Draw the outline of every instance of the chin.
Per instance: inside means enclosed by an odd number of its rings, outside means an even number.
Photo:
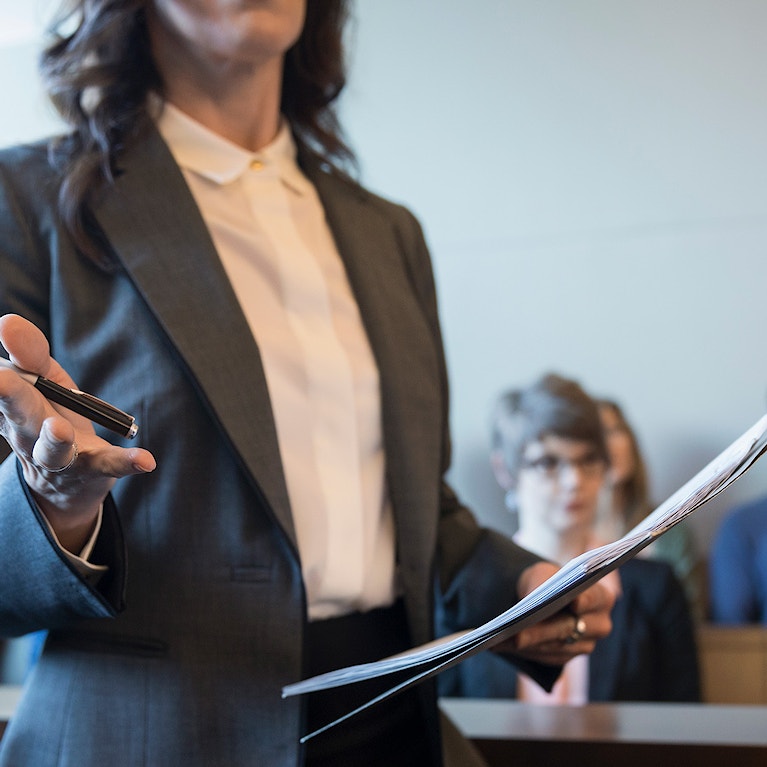
[[[581,506],[567,508],[564,513],[567,521],[567,527],[574,529],[586,529],[590,530],[594,528],[596,524],[596,515],[595,510]]]

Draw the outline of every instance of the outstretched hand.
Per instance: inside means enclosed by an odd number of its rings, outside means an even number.
[[[0,369],[0,432],[20,461],[25,480],[65,549],[75,552],[81,549],[91,532],[101,504],[117,478],[154,471],[156,464],[152,454],[141,448],[123,448],[113,445],[97,436],[89,420],[50,402],[33,386],[11,370]],[[17,315],[8,314],[0,317],[0,342],[16,366],[69,388],[76,388],[75,383],[51,356],[48,342],[42,332],[33,324]]]
[[[509,653],[526,659],[553,666],[563,665],[576,656],[593,650],[597,641],[607,636],[612,628],[611,613],[615,600],[615,592],[598,582],[577,596],[567,609],[521,631],[510,639],[495,646],[494,651]],[[524,570],[518,584],[519,598],[524,597],[557,572],[558,568],[549,562],[540,562]]]

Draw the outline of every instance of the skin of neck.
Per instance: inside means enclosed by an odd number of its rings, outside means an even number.
[[[590,527],[574,527],[567,530],[556,530],[541,524],[537,524],[535,520],[524,520],[525,514],[520,514],[520,524],[517,534],[519,542],[536,553],[558,564],[562,564],[590,549],[593,534]]]
[[[200,56],[166,35],[160,39],[155,35],[152,46],[155,63],[163,81],[166,99],[182,111],[212,131],[241,147],[249,151],[258,151],[274,139],[279,129],[282,80],[284,60],[282,56],[272,56],[259,61],[219,59]]]
[[[626,517],[627,490],[625,483],[615,483],[610,490],[611,494],[610,498],[612,514],[618,526],[622,530],[627,531],[630,525],[630,521]]]

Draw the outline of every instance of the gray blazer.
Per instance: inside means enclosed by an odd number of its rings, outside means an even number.
[[[53,212],[60,182],[42,144],[0,152],[0,313],[17,312],[44,329],[56,357],[81,386],[135,414],[140,425],[138,442],[153,452],[159,463],[154,474],[119,481],[107,502],[93,561],[110,566],[107,576],[93,587],[72,570],[50,539],[11,456],[0,467],[0,634],[8,636],[48,627],[50,638],[2,744],[0,765],[184,766],[301,765],[302,700],[280,700],[281,685],[302,678],[302,646],[306,609],[298,551],[265,378],[258,349],[184,179],[159,135],[151,132],[125,154],[115,183],[95,199],[91,214],[107,263],[98,265],[75,249]],[[419,226],[409,212],[307,162],[304,169],[318,189],[360,309],[380,371],[388,485],[394,507],[402,588],[415,644],[432,638],[435,585],[454,629],[477,625],[511,604],[518,574],[535,559],[497,534],[481,529],[441,479],[449,463],[447,385],[430,261]],[[438,733],[433,685],[422,685],[423,704]]]

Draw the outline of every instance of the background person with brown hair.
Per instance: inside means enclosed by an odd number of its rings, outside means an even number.
[[[638,524],[655,508],[650,499],[648,472],[636,432],[628,421],[622,408],[613,400],[599,398],[598,403],[610,460],[610,464],[605,483],[604,504],[600,511],[598,527],[600,535],[608,542],[621,537]],[[644,550],[642,555],[668,562],[683,585],[694,618],[701,621],[706,611],[704,592],[701,581],[701,563],[696,555],[690,530],[686,523],[681,522]]]

